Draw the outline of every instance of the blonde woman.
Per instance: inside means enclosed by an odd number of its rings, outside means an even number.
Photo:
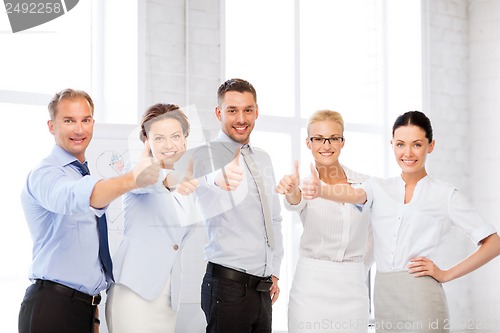
[[[291,290],[288,311],[288,329],[289,333],[308,332],[368,332],[369,301],[366,280],[368,270],[371,264],[371,234],[369,228],[369,211],[352,204],[342,204],[320,198],[305,200],[302,195],[299,186],[298,162],[296,160],[293,173],[282,178],[277,187],[277,192],[285,195],[284,203],[287,209],[299,213],[303,227],[299,250],[300,254]],[[366,180],[367,176],[354,172],[340,163],[339,158],[345,143],[343,118],[337,111],[323,110],[314,113],[308,121],[306,144],[310,150],[315,161],[315,165],[311,167],[311,172],[318,176],[322,184],[346,184],[355,186]]]
[[[356,189],[343,185],[324,186],[315,177],[305,180],[302,188],[304,197],[311,198],[321,197],[337,201],[361,204],[371,207],[371,222],[374,240],[374,251],[377,268],[374,292],[375,315],[377,332],[449,332],[449,320],[447,304],[442,284],[458,278],[475,270],[500,254],[500,238],[492,225],[484,222],[465,197],[453,186],[432,178],[427,173],[425,166],[426,157],[433,151],[435,144],[431,122],[424,113],[417,111],[409,111],[399,116],[393,125],[391,142],[396,160],[401,169],[401,175],[387,179],[377,179],[373,178],[361,187]],[[449,232],[452,226],[459,228],[479,247],[473,254],[447,270],[442,270],[433,262],[432,257]]]

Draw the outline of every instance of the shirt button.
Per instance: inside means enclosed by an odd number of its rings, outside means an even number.
[[[176,244],[173,245],[173,250],[176,251],[179,249],[179,246]]]

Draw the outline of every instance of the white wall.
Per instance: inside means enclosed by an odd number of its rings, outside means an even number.
[[[500,160],[500,150],[495,138],[495,127],[500,116],[498,112],[500,83],[500,2],[495,0],[425,0],[424,29],[428,41],[424,45],[426,59],[424,92],[427,110],[433,122],[437,144],[429,165],[430,172],[433,176],[454,184],[467,195],[486,221],[495,225],[500,230],[495,204],[497,200],[494,191],[496,187],[495,168]],[[457,331],[498,331],[500,312],[500,287],[498,283],[500,260],[496,259],[490,264],[467,276],[445,284],[449,303],[452,328]],[[476,248],[467,238],[457,232],[446,243],[440,257],[440,263],[445,267],[454,264]]]
[[[424,41],[424,111],[432,118],[437,146],[429,161],[429,171],[434,177],[454,184],[469,197],[487,221],[494,224],[500,231],[500,222],[494,206],[497,200],[494,192],[499,185],[494,172],[500,161],[500,145],[495,133],[500,114],[497,110],[500,102],[500,1],[494,0],[422,0]],[[194,104],[201,115],[203,124],[211,130],[210,137],[218,127],[213,114],[216,90],[221,80],[221,21],[219,0],[192,0],[168,1],[146,0],[146,47],[145,68],[146,106],[157,102],[169,102],[183,105]],[[472,274],[445,285],[449,302],[453,331],[479,331],[479,324],[486,328],[500,318],[500,286],[497,282],[500,270],[500,259]],[[448,267],[465,257],[476,247],[464,236],[456,231],[444,245],[438,263],[444,267]],[[199,292],[199,285],[197,281],[203,272],[201,267],[187,267],[196,278],[186,280],[185,292],[188,301],[179,317],[180,322],[189,321],[189,311],[195,311],[198,305],[192,302]],[[189,246],[187,258],[198,258],[203,237],[201,228]]]
[[[500,1],[494,0],[468,0],[469,28],[469,78],[468,82],[470,127],[468,136],[472,148],[470,152],[470,164],[471,176],[470,197],[485,219],[494,225],[500,231],[500,217],[498,213],[498,205],[499,201],[497,192],[500,182],[497,176],[500,163],[500,142],[498,136],[498,125],[500,121],[499,105],[500,101]],[[500,258],[471,275],[472,285],[471,301],[473,305],[471,314],[490,332],[498,332],[500,325]]]
[[[211,138],[219,126],[214,115],[214,108],[216,104],[216,92],[220,82],[221,65],[220,0],[191,0],[167,1],[147,0],[145,4],[146,23],[145,28],[145,54],[143,67],[145,71],[145,89],[144,108],[159,102],[176,104],[183,108],[194,105],[199,120],[208,131],[204,134],[206,138]],[[200,289],[205,267],[202,250],[205,240],[205,230],[200,224],[184,248],[182,302],[178,315],[176,333],[191,333],[204,332],[205,319],[200,307]],[[189,117],[193,127],[192,117]]]
[[[467,90],[468,84],[468,30],[467,1],[455,0],[426,0],[423,15],[425,37],[423,46],[424,50],[424,71],[426,79],[424,83],[424,112],[430,116],[433,125],[436,147],[429,160],[429,172],[433,177],[453,184],[466,193],[470,191],[469,151],[471,147],[468,130],[469,119]],[[451,282],[444,285],[448,300],[450,315],[450,319],[453,328],[458,329],[457,323],[462,319],[470,316],[472,306],[470,302],[471,289],[470,284],[470,275]],[[436,261],[441,268],[448,268],[468,255],[473,249],[471,242],[462,234],[455,230],[442,247]]]
[[[182,106],[195,104],[197,109],[202,115],[202,120],[207,128],[219,128],[212,113],[216,102],[216,92],[220,82],[221,64],[220,35],[220,0],[191,0],[169,1],[146,0],[146,30],[145,84],[145,107],[157,102],[172,103]]]

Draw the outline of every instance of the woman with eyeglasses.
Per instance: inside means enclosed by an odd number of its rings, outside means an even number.
[[[320,198],[304,200],[299,185],[298,161],[295,161],[294,172],[281,178],[276,191],[285,196],[285,206],[288,210],[295,211],[300,215],[303,231],[300,242],[299,257],[291,289],[288,310],[288,332],[368,332],[369,301],[366,281],[368,271],[372,262],[371,247],[372,239],[369,227],[369,210],[352,204],[342,204]],[[356,186],[367,179],[367,176],[354,172],[340,163],[339,157],[345,143],[343,135],[344,125],[342,117],[337,111],[322,110],[314,113],[308,121],[306,144],[310,150],[315,161],[315,166],[311,165],[311,172],[316,175],[322,184],[342,184]]]
[[[465,197],[453,186],[431,178],[427,173],[425,166],[426,157],[433,151],[435,145],[431,123],[426,115],[418,111],[410,111],[399,116],[393,125],[391,142],[396,160],[401,169],[401,176],[385,179],[372,179],[365,183],[362,188],[354,188],[346,184],[324,185],[314,177],[304,180],[302,188],[304,198],[323,198],[353,204],[363,204],[371,209],[371,224],[373,232],[375,261],[377,266],[374,295],[374,306],[377,332],[449,332],[450,322],[445,295],[441,284],[456,279],[477,269],[500,254],[500,238],[492,225],[484,222]],[[433,261],[436,249],[442,244],[452,226],[459,227],[479,248],[467,258],[448,269],[440,269]]]

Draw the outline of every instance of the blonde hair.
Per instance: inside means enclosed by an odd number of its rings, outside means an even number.
[[[342,134],[343,134],[344,130],[344,122],[342,117],[340,113],[336,111],[328,110],[321,110],[314,112],[310,117],[308,121],[307,128],[308,136],[309,134],[309,129],[310,125],[316,122],[325,121],[332,121],[338,123],[340,126]]]

